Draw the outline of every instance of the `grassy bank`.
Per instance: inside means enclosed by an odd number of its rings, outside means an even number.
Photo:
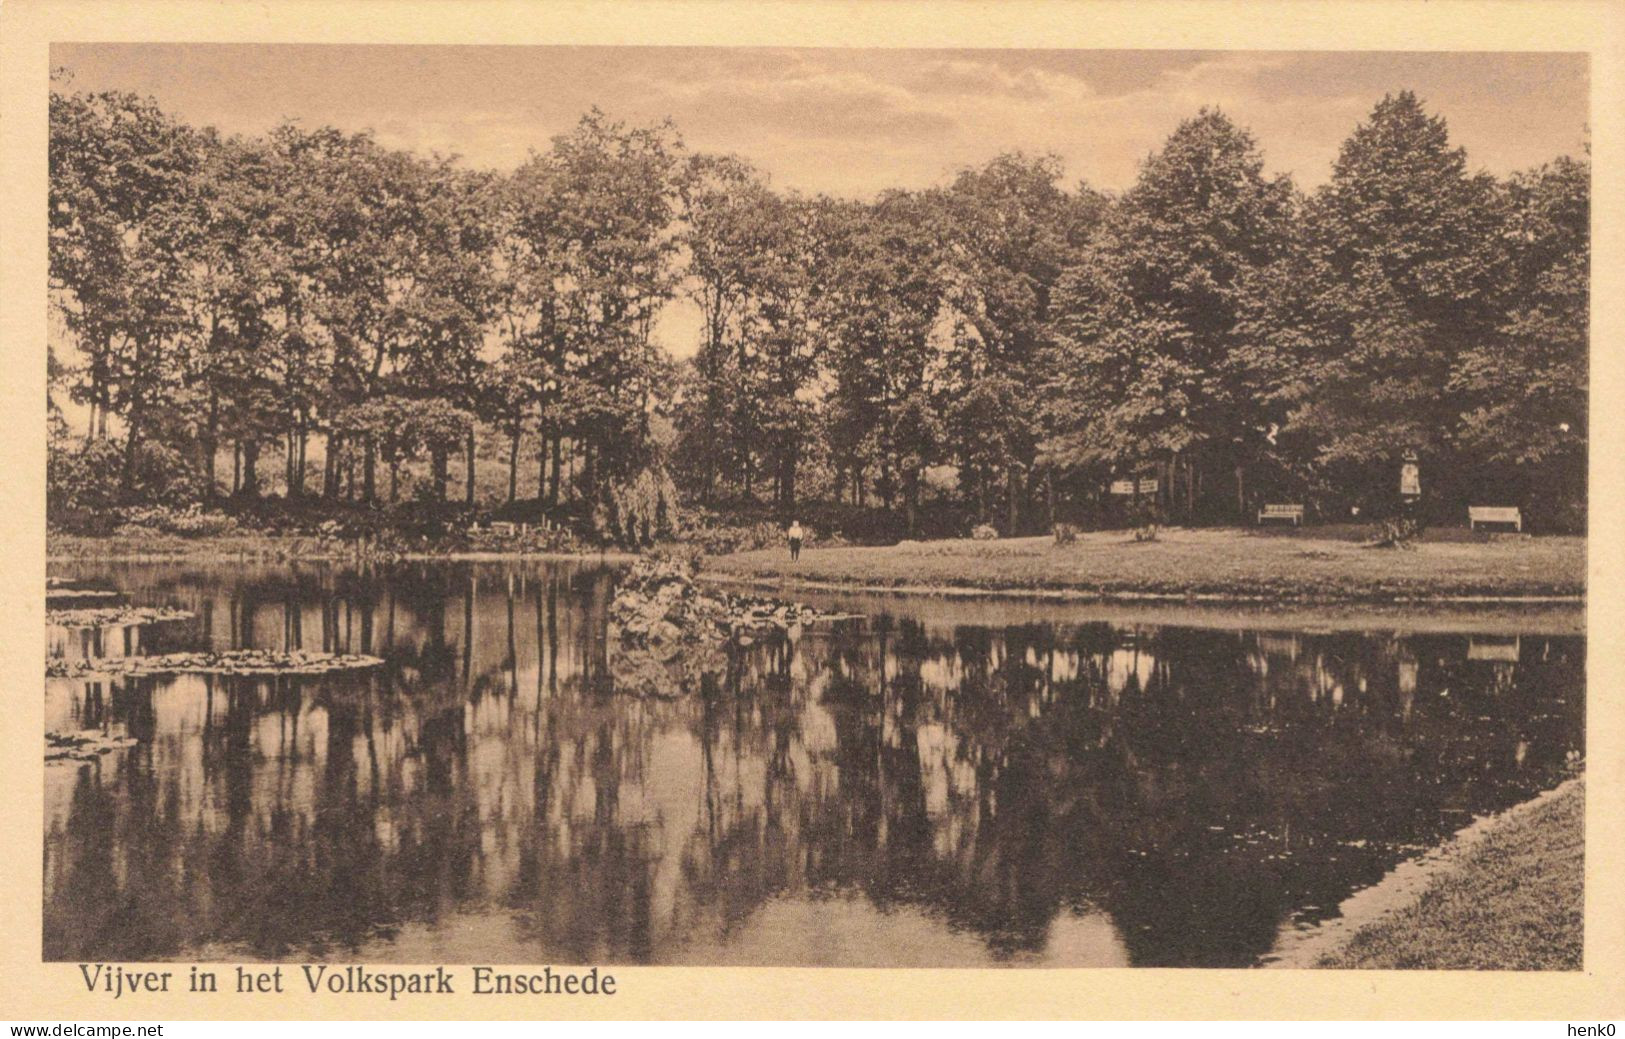
[[[834,590],[933,591],[966,594],[1005,592],[1065,599],[1209,598],[1268,602],[1384,602],[1450,599],[1579,598],[1585,589],[1585,540],[1574,536],[1465,535],[1456,531],[1431,532],[1411,550],[1365,548],[1356,530],[1317,528],[1307,530],[1177,529],[1165,530],[1155,542],[1136,542],[1125,532],[1092,532],[1063,547],[1046,537],[977,541],[967,539],[901,543],[882,547],[808,548],[794,564],[782,547],[715,556],[706,563],[707,572],[724,578]],[[202,559],[265,561],[358,559],[358,543],[345,539],[244,531],[200,538],[154,533],[97,537],[50,534],[46,553],[52,561]],[[407,558],[509,558],[604,554],[598,549],[479,542],[453,538],[405,542],[391,547],[391,555]]]
[[[1087,597],[1218,597],[1324,601],[1465,598],[1579,597],[1585,589],[1585,540],[1574,536],[1465,535],[1450,530],[1424,537],[1412,550],[1368,548],[1348,532],[1176,528],[1163,531],[1157,541],[1136,542],[1124,531],[1083,534],[1072,545],[1057,545],[1049,538],[904,542],[890,547],[806,549],[794,564],[782,548],[719,556],[707,561],[709,571],[735,577],[853,587],[1065,592]]]
[[[1583,781],[1534,806],[1500,820],[1458,860],[1445,867],[1414,901],[1356,932],[1343,948],[1321,958],[1316,965],[1331,968],[1579,970],[1582,966],[1583,907],[1584,786]]]

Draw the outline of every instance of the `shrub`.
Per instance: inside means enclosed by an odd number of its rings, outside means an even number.
[[[602,525],[594,524],[600,534],[629,546],[648,545],[659,537],[667,536],[675,530],[680,522],[676,487],[663,467],[651,466],[643,469],[630,480],[612,482],[609,488],[607,514]]]
[[[121,510],[122,523],[118,533],[136,536],[152,533],[167,534],[185,537],[211,537],[235,532],[238,528],[235,518],[224,513],[203,511],[200,505],[194,503],[181,510],[164,505],[131,507]]]
[[[998,531],[990,524],[982,523],[973,528],[971,535],[972,539],[980,541],[997,540],[999,536]]]
[[[92,438],[72,447],[68,441],[53,441],[48,452],[47,481],[47,517],[52,524],[70,530],[88,525],[102,528],[93,532],[104,533],[106,525],[129,518],[116,516],[115,510],[122,504],[167,506],[178,510],[202,498],[203,484],[192,465],[181,453],[163,443],[149,442],[138,445],[130,487],[123,484],[125,462],[123,442]]]
[[[1054,525],[1053,532],[1055,544],[1060,545],[1066,545],[1076,543],[1079,531],[1076,525],[1062,522]]]
[[[122,451],[117,443],[109,440],[89,440],[77,449],[53,446],[48,455],[47,486],[48,516],[52,523],[70,527],[81,514],[105,513],[114,508],[119,501],[121,489]]]
[[[718,555],[776,547],[785,543],[784,531],[775,523],[766,520],[745,524],[711,524],[706,521],[712,517],[699,515],[685,518],[686,522],[679,534],[681,540],[708,555]],[[806,543],[810,544],[816,539],[809,528]]]
[[[158,441],[138,444],[133,484],[133,501],[142,504],[163,505],[179,510],[203,499],[204,486],[203,479],[186,456],[176,449]]]
[[[1162,510],[1155,499],[1146,499],[1131,506],[1129,510],[1129,518],[1135,526],[1134,540],[1138,542],[1157,541],[1162,517]]]
[[[1422,527],[1415,517],[1400,515],[1381,519],[1373,526],[1372,534],[1365,544],[1370,547],[1414,549],[1414,541],[1420,535]]]

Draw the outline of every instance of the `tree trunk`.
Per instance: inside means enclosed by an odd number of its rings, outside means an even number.
[[[583,443],[582,451],[583,455],[582,466],[581,492],[583,497],[590,501],[598,499],[598,462],[597,453],[592,442]]]
[[[466,435],[465,444],[465,492],[466,504],[472,507],[475,503],[476,447],[476,434],[471,428]]]
[[[785,503],[788,508],[793,509],[797,506],[797,490],[798,450],[793,448],[787,453],[784,464],[784,481]]]
[[[1197,479],[1196,468],[1187,457],[1185,469],[1186,497],[1186,521],[1188,525],[1194,523],[1195,515],[1195,510]]]
[[[98,428],[97,439],[104,440],[108,439],[107,420],[110,409],[109,395],[105,378],[98,380],[98,390],[100,398],[100,407],[98,415]]]
[[[218,392],[211,388],[208,423],[203,441],[205,480],[205,501],[213,502],[217,496],[217,482],[216,457],[218,450],[219,406]]]
[[[231,492],[234,497],[239,492],[241,485],[242,451],[241,441],[233,443],[233,466]]]
[[[919,470],[915,468],[908,471],[905,475],[905,497],[907,521],[907,528],[911,539],[917,535],[918,525]]]
[[[256,440],[248,439],[241,442],[242,464],[242,478],[240,488],[241,493],[248,497],[257,497],[259,490],[257,471],[257,463],[260,451],[260,445]]]
[[[551,449],[550,442],[554,439],[545,432],[539,432],[538,443],[538,467],[537,500],[540,505],[545,503],[547,498],[548,458]]]
[[[548,501],[550,506],[556,506],[559,501],[559,492],[561,476],[562,454],[562,434],[555,434],[551,439],[552,468],[549,480],[548,491]]]
[[[288,484],[287,496],[294,499],[303,495],[303,446],[305,434],[297,419],[287,436],[289,457],[286,466]]]
[[[434,500],[445,503],[448,481],[448,451],[444,445],[438,444],[431,449],[432,471],[432,482],[434,490]]]
[[[1008,500],[1006,536],[1015,537],[1019,532],[1021,483],[1018,466],[1011,464],[1007,472],[1007,488]]]
[[[323,498],[332,499],[337,498],[340,473],[340,463],[343,451],[343,435],[335,432],[329,434],[324,465]]]
[[[298,433],[298,462],[295,475],[298,496],[303,497],[305,492],[308,437],[308,416],[303,416],[300,421]]]
[[[128,422],[121,483],[123,491],[128,492],[133,491],[138,446],[141,430],[139,405],[132,404]]]
[[[1244,524],[1247,519],[1247,513],[1245,489],[1245,468],[1239,460],[1235,463],[1234,470],[1236,486],[1238,518]]]
[[[369,434],[364,443],[363,468],[363,496],[366,503],[370,505],[376,502],[376,471],[377,453],[375,440],[373,436]]]
[[[510,505],[516,501],[517,495],[518,465],[521,434],[521,430],[517,425],[511,433],[510,448],[508,492],[507,500]]]
[[[564,469],[559,473],[560,499],[566,502],[574,500],[577,480],[577,462],[578,442],[573,436],[570,441],[571,446],[564,456]]]

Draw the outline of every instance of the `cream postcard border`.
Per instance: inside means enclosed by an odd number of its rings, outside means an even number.
[[[1621,348],[1625,292],[1625,3],[1566,0],[1008,0],[999,4],[961,0],[662,0],[612,3],[577,0],[300,0],[213,3],[200,0],[3,0],[0,19],[0,411],[10,419],[0,442],[0,664],[6,709],[0,717],[0,847],[7,849],[0,881],[0,1018],[42,1021],[245,1019],[805,1018],[995,1018],[1214,1019],[1218,1018],[1597,1019],[1625,1016],[1625,749],[1625,703],[1613,681],[1625,673],[1620,645],[1603,634],[1625,623],[1625,591],[1620,576],[1625,508],[1620,486],[1621,428],[1612,424],[1612,403],[1625,403]],[[619,990],[614,997],[424,997],[391,1003],[366,996],[236,996],[227,994],[108,997],[88,994],[75,964],[41,964],[42,758],[39,751],[44,559],[46,268],[46,125],[50,44],[54,42],[284,42],[1146,49],[1584,51],[1591,55],[1594,229],[1589,604],[1588,658],[1585,966],[1570,973],[1095,969],[930,970],[616,967]]]

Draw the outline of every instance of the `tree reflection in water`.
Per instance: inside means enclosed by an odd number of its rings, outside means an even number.
[[[142,742],[91,764],[46,770],[45,954],[48,959],[357,958],[375,961],[1246,965],[1268,952],[1283,926],[1324,918],[1350,893],[1470,819],[1553,785],[1583,741],[1583,639],[1234,631],[1102,624],[931,628],[886,616],[729,653],[689,697],[639,698],[616,694],[603,631],[612,575],[589,567],[422,565],[368,573],[323,568],[125,567],[107,575],[141,602],[190,608],[196,621],[143,629],[140,639],[53,637],[47,647],[64,656],[238,646],[319,648],[382,655],[379,671],[318,676],[55,679],[47,683],[47,729],[122,728]]]

